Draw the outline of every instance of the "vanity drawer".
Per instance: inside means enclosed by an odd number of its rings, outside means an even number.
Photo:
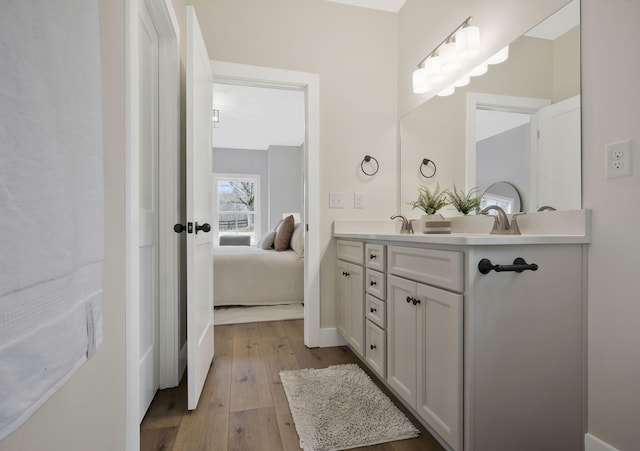
[[[386,332],[371,322],[367,320],[365,326],[366,330],[365,337],[366,347],[365,354],[365,358],[370,367],[382,378],[386,378]]]
[[[402,277],[457,292],[464,292],[463,252],[394,246],[388,246],[387,253],[387,272]]]
[[[342,260],[361,265],[363,264],[363,255],[364,243],[360,241],[338,240],[336,241],[337,251],[337,258]]]
[[[386,246],[381,244],[365,243],[365,263],[367,267],[380,271],[384,272],[385,268],[385,250]]]
[[[385,282],[386,279],[385,274],[371,269],[366,268],[365,284],[365,288],[366,292],[372,294],[380,299],[384,300],[386,295]]]
[[[374,297],[369,294],[366,295],[365,311],[365,315],[367,319],[376,324],[382,328],[386,328],[386,303]]]

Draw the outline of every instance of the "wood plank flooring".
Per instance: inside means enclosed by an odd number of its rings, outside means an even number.
[[[197,410],[187,411],[186,376],[178,388],[158,391],[141,425],[141,451],[258,451],[299,450],[299,441],[278,372],[285,369],[320,368],[343,363],[358,363],[367,373],[372,374],[347,347],[308,349],[303,344],[303,320],[291,320],[219,326],[215,326],[215,355]],[[359,448],[363,450],[390,451],[442,451],[442,447],[394,397],[382,384],[378,384],[422,432],[418,438]]]

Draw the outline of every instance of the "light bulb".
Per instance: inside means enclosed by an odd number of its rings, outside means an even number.
[[[438,56],[431,56],[425,61],[424,66],[426,73],[426,77],[427,81],[434,84],[440,82],[444,79],[441,68],[441,58]]]
[[[442,72],[447,73],[453,72],[462,66],[457,58],[457,46],[455,42],[448,42],[443,45],[438,52],[440,57],[442,58]]]
[[[475,26],[468,26],[458,31],[455,38],[458,46],[458,56],[463,59],[468,59],[473,57],[479,53],[480,47],[480,35],[479,28]]]
[[[462,87],[468,85],[470,82],[470,77],[469,75],[465,75],[453,83],[453,86],[456,87]]]
[[[503,62],[507,60],[509,55],[509,46],[506,46],[503,48],[498,52],[487,60],[487,64],[498,64]]]
[[[487,63],[482,63],[475,68],[469,72],[469,75],[473,77],[478,76],[485,74],[488,70],[488,66]]]
[[[413,73],[413,93],[419,94],[428,92],[431,88],[430,84],[426,81],[426,70],[423,68],[417,68]]]

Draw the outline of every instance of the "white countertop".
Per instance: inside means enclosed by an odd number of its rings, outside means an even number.
[[[465,217],[461,219],[452,218],[452,234],[425,234],[418,231],[413,234],[399,234],[400,221],[364,221],[360,220],[352,221],[334,221],[333,236],[337,238],[413,243],[456,245],[469,246],[557,244],[585,244],[591,242],[590,225],[590,210],[576,210],[574,211],[529,213],[518,218],[522,235],[510,235],[488,234],[489,230],[479,233],[475,233],[474,225],[469,223],[477,222],[480,227],[485,227],[487,217],[478,217],[477,221],[472,218]]]

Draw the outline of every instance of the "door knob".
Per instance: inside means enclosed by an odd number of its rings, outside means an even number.
[[[180,233],[186,230],[186,227],[183,225],[179,223],[178,223],[174,225],[173,229],[176,233]]]
[[[195,224],[196,234],[200,231],[207,233],[211,231],[211,227],[210,224],[206,223],[200,225],[196,222]]]

